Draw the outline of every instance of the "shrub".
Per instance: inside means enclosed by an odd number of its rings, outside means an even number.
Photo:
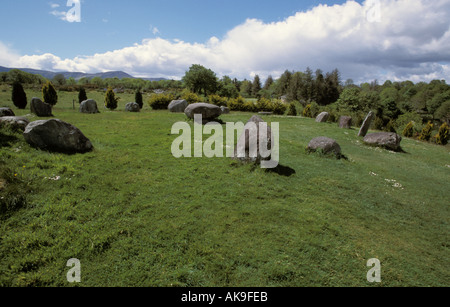
[[[412,136],[413,138],[414,132],[414,122],[411,121],[411,123],[410,121],[403,131],[403,136],[411,138]]]
[[[305,118],[306,117],[312,118],[313,117],[311,111],[311,104],[308,104],[304,109],[302,114]]]
[[[272,112],[277,115],[284,115],[286,111],[287,108],[285,104],[280,101],[276,101],[271,103],[271,112]]]
[[[384,122],[382,118],[378,117],[376,117],[373,123],[373,126],[375,130],[381,130],[379,131],[383,130],[384,124]]]
[[[220,106],[227,106],[228,104],[228,99],[224,97],[222,97],[218,95],[210,95],[208,98],[208,102],[215,105]]]
[[[288,114],[286,115],[291,116],[297,116],[297,112],[296,107],[294,103],[291,103],[289,106]]]
[[[240,96],[234,99],[230,99],[228,102],[228,107],[233,111],[244,111],[245,100],[244,99],[242,96]]]
[[[190,104],[196,103],[202,101],[202,99],[196,94],[189,91],[184,91],[181,96],[181,99],[185,100]]]
[[[154,94],[149,98],[149,103],[150,107],[154,110],[162,110],[167,109],[170,103],[170,102],[174,100],[174,96],[171,94]]]
[[[25,109],[27,105],[27,97],[22,85],[18,82],[14,82],[13,84],[12,93],[12,100],[15,106],[20,109]]]
[[[78,98],[78,100],[80,104],[84,101],[88,99],[86,92],[86,91],[82,86],[79,91]]]
[[[425,141],[429,141],[431,137],[433,128],[433,124],[430,122],[428,122],[428,123],[422,131],[419,137],[419,140]]]
[[[438,133],[436,136],[436,143],[439,145],[445,145],[448,143],[449,137],[449,132],[450,128],[448,124],[446,123],[444,123],[440,128]]]
[[[261,98],[257,101],[256,106],[257,110],[261,112],[273,112],[273,108],[272,104],[270,100],[266,98]]]
[[[43,97],[44,102],[53,106],[57,104],[58,98],[57,93],[54,87],[51,83],[52,82],[48,82],[42,87],[42,91]]]
[[[112,88],[109,88],[106,93],[105,96],[105,105],[108,109],[113,110],[117,109],[118,105],[118,102],[119,98],[117,98],[116,99],[115,94]]]
[[[135,101],[139,106],[141,110],[143,107],[143,101],[142,92],[141,94],[140,90],[137,90],[135,94]]]
[[[384,130],[386,132],[390,132],[397,133],[397,132],[394,126],[395,124],[394,120],[391,119],[385,127]]]

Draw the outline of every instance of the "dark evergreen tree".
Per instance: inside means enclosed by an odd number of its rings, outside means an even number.
[[[260,92],[262,88],[261,81],[259,75],[256,75],[252,84],[252,96],[255,97],[259,97],[259,92]]]
[[[113,110],[117,109],[118,105],[118,101],[119,99],[115,97],[115,94],[112,88],[109,88],[106,93],[105,98],[105,105],[107,109]]]
[[[141,110],[143,107],[143,97],[141,92],[139,91],[141,90],[137,90],[135,94],[135,101],[140,107]]]
[[[44,102],[53,106],[57,104],[58,100],[58,96],[56,91],[54,87],[51,82],[47,82],[43,87],[42,90],[43,98]]]
[[[17,82],[15,82],[13,83],[12,94],[12,99],[13,103],[17,108],[21,109],[25,109],[27,105],[27,97],[25,92],[21,83]]]
[[[88,99],[86,91],[82,86],[79,91],[78,98],[78,100],[80,104],[84,101]]]

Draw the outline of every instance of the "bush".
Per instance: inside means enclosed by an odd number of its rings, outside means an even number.
[[[403,131],[403,136],[410,138],[414,136],[414,122],[411,121],[411,123],[410,121]]]
[[[428,122],[428,123],[422,131],[419,137],[419,140],[425,141],[429,141],[431,137],[433,128],[434,127],[432,123],[430,122]]]
[[[288,114],[286,115],[291,116],[297,116],[297,112],[296,107],[294,103],[291,103],[289,106]]]
[[[181,96],[181,99],[185,100],[190,104],[196,103],[202,101],[202,99],[196,94],[189,91],[184,91]]]
[[[306,117],[310,118],[314,117],[312,115],[311,108],[311,104],[308,104],[304,109],[302,113],[303,116]]]
[[[12,93],[12,100],[15,106],[20,109],[25,109],[27,105],[27,97],[22,85],[18,82],[14,82],[13,84]]]
[[[446,123],[445,123],[440,127],[439,132],[436,136],[436,143],[439,145],[447,145],[449,138],[449,132],[450,128],[448,124]]]
[[[171,94],[154,94],[149,98],[149,103],[150,107],[154,110],[163,110],[167,109],[170,103],[170,102],[174,100],[174,96]]]
[[[141,110],[143,107],[143,99],[142,94],[138,89],[135,94],[135,101],[139,106]]]
[[[106,93],[105,96],[105,105],[108,109],[113,110],[117,109],[118,105],[118,102],[119,98],[117,98],[116,99],[115,94],[112,88],[109,88]]]
[[[78,98],[78,100],[80,104],[84,101],[88,99],[86,92],[86,91],[82,86],[79,91]]]
[[[208,102],[215,105],[220,106],[227,106],[228,104],[228,99],[224,97],[222,97],[218,95],[210,95],[208,98]]]
[[[48,82],[42,87],[42,91],[43,97],[44,102],[53,106],[57,104],[58,98],[57,93],[54,87],[51,83],[52,82]]]
[[[379,130],[382,131],[384,126],[384,120],[382,118],[378,117],[376,117],[373,123],[373,126],[375,130]]]
[[[284,115],[287,109],[286,105],[280,101],[276,101],[271,103],[271,110],[274,114],[279,115]]]
[[[240,96],[234,99],[230,99],[228,102],[228,107],[233,111],[244,111],[245,100],[244,99],[242,96]]]
[[[397,133],[397,132],[394,126],[395,126],[395,124],[394,120],[391,119],[385,127],[384,130],[386,132],[390,132]]]
[[[270,100],[266,98],[261,98],[257,101],[256,106],[257,110],[260,112],[273,112],[273,108],[272,104]]]

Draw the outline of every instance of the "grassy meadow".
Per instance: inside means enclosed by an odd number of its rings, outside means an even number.
[[[81,114],[71,106],[78,93],[59,92],[59,101],[52,111],[55,117],[77,126],[93,143],[95,150],[86,154],[68,155],[45,152],[31,148],[18,132],[4,131],[0,141],[0,194],[2,207],[9,209],[0,217],[0,286],[106,286],[185,287],[234,286],[238,287],[373,286],[450,286],[449,235],[450,148],[408,139],[402,141],[403,153],[396,153],[363,145],[357,129],[341,130],[334,124],[319,124],[309,118],[272,116],[266,117],[267,122],[280,122],[280,167],[273,172],[238,163],[228,158],[173,158],[170,146],[177,136],[170,135],[172,124],[186,120],[185,115],[151,110],[146,104],[141,113],[126,113],[123,106],[134,99],[134,95],[122,93],[118,110],[110,111],[103,108],[103,93],[88,92],[88,96],[98,102],[101,113],[93,115]],[[306,154],[305,149],[311,139],[320,135],[337,139],[348,161]],[[82,283],[74,284],[67,283],[67,261],[72,258],[81,260]],[[365,276],[370,268],[365,265],[371,257],[381,260],[381,283],[369,284]],[[0,106],[10,106],[18,116],[29,114],[29,110],[19,110],[12,105],[9,88],[0,90]],[[225,122],[248,121],[252,113],[233,113],[220,118]],[[28,100],[42,95],[38,92],[27,91]]]

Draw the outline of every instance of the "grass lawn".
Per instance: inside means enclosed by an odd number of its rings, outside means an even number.
[[[49,153],[31,148],[19,133],[4,131],[0,141],[0,198],[11,209],[0,218],[0,286],[249,286],[292,287],[315,286],[450,286],[449,239],[450,148],[406,139],[401,144],[406,153],[396,153],[363,145],[357,130],[341,130],[334,124],[317,124],[313,119],[269,116],[267,122],[280,122],[280,162],[286,172],[272,172],[237,163],[229,158],[173,158],[170,146],[177,136],[170,135],[172,124],[187,120],[184,115],[152,110],[146,105],[141,113],[123,112],[126,103],[134,100],[134,95],[120,94],[119,110],[111,112],[103,108],[103,93],[88,92],[89,97],[97,100],[101,114],[87,115],[72,109],[72,101],[78,93],[60,93],[58,102],[53,111],[55,117],[77,126],[93,143],[95,150],[86,154],[69,155]],[[336,138],[348,160],[339,160],[304,153],[309,140],[318,136]],[[377,257],[381,263],[382,282],[374,285],[367,282],[367,260]],[[66,263],[72,257],[81,261],[82,283],[68,284]],[[30,114],[29,110],[17,110],[10,101],[10,90],[0,91],[0,106],[11,106],[17,115]],[[234,113],[220,117],[225,122],[248,121],[252,113]],[[29,101],[41,93],[27,91]]]

